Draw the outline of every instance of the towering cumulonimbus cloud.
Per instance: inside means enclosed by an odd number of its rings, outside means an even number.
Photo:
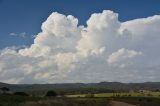
[[[87,26],[85,27],[82,25],[78,26],[78,19],[70,15],[66,16],[55,12],[50,15],[45,22],[41,25],[42,32],[38,33],[35,38],[33,44],[29,47],[18,48],[14,47],[8,47],[0,50],[0,81],[10,83],[50,83],[73,82],[89,82],[112,81],[133,82],[156,81],[160,81],[160,60],[159,56],[160,52],[160,35],[160,16],[158,15],[153,16],[146,18],[141,18],[124,22],[120,22],[118,19],[118,14],[109,10],[105,10],[101,13],[93,13],[87,22]]]

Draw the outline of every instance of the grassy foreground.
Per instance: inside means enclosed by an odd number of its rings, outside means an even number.
[[[89,97],[91,98],[83,97],[77,97],[73,98],[63,97],[37,97],[25,96],[1,95],[0,98],[0,106],[110,106],[110,101],[120,101],[137,105],[142,106],[160,106],[160,98],[148,97]]]
[[[105,98],[74,98],[58,97],[33,97],[25,96],[27,97],[21,96],[10,96],[4,95],[6,96],[0,96],[0,106],[108,106],[109,102],[109,100]]]

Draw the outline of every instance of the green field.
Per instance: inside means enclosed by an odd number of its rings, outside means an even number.
[[[96,93],[95,92],[94,97],[151,97],[160,98],[160,92],[154,92],[144,93],[132,92],[130,93]],[[67,97],[87,97],[85,96],[89,94],[76,94],[74,95],[67,95]]]

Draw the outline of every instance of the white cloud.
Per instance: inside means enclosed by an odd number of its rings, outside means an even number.
[[[26,32],[19,33],[19,34],[13,32],[8,35],[18,37],[24,38],[28,37],[27,36]]]
[[[117,51],[111,54],[108,58],[107,62],[110,64],[120,61],[128,59],[131,59],[137,56],[142,55],[142,52],[138,52],[133,50],[129,50],[124,48],[122,48]]]
[[[42,25],[42,32],[38,34],[34,40],[34,44],[32,44],[30,48],[25,48],[27,49],[21,50],[19,51],[21,55],[27,56],[25,55],[32,56],[38,56],[51,55],[47,53],[50,53],[55,54],[59,53],[68,52],[73,52],[76,50],[75,47],[76,44],[79,39],[80,39],[81,35],[81,27],[78,27],[78,19],[74,18],[74,17],[69,15],[67,17],[61,14],[54,12],[56,13],[52,13],[48,18]]]
[[[122,48],[118,50],[119,51],[114,52],[110,55],[108,56],[107,61],[110,66],[114,66],[120,68],[126,68],[124,67],[128,66],[132,64],[136,64],[132,62],[134,61],[132,60],[138,59],[136,58],[140,56],[144,53],[132,50],[124,49],[126,48]]]
[[[148,81],[159,81],[160,57],[159,59],[160,49],[159,47],[160,43],[160,39],[159,35],[160,31],[158,28],[160,27],[160,15],[153,16],[146,18],[131,20],[124,22],[120,22],[118,19],[118,14],[109,10],[105,10],[101,13],[93,13],[87,22],[87,27],[82,26],[78,26],[78,19],[71,15],[67,16],[60,14],[56,12],[52,13],[42,25],[41,27],[42,31],[36,35],[34,39],[34,43],[29,47],[17,48],[19,49],[11,48],[5,48],[0,51],[0,81],[4,82],[13,83],[47,83],[70,82],[88,82],[111,81],[135,82]],[[20,35],[24,36],[27,34],[22,32]],[[15,36],[15,33],[11,33],[10,35]]]
[[[8,34],[12,36],[17,36],[17,34],[12,32],[13,33]]]
[[[77,47],[78,50],[84,52],[88,52],[92,50],[97,49],[104,47],[106,47],[106,49],[112,45],[116,39],[117,38],[119,37],[118,30],[120,27],[120,22],[118,20],[118,14],[111,12],[113,11],[106,10],[101,13],[96,13],[92,14],[90,18],[87,22],[87,26],[88,27],[84,28],[84,32],[82,29],[82,37],[79,41]]]

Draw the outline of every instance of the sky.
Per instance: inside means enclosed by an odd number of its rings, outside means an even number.
[[[160,52],[160,39],[159,35],[160,21],[160,0],[100,0],[102,1],[94,0],[34,0],[0,0],[0,82],[13,83],[54,83],[77,82],[85,82],[83,83],[106,81],[136,82],[160,81],[160,60],[159,56]]]

